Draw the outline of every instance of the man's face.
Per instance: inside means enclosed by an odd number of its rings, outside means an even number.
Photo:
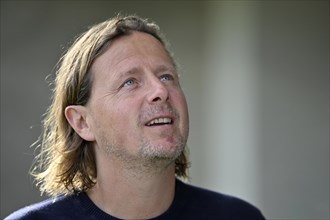
[[[151,35],[135,31],[133,34],[116,39],[105,52],[94,61],[91,70],[93,80],[91,96],[87,106],[89,116],[87,120],[94,134],[97,153],[106,151],[110,155],[129,159],[136,158],[153,160],[154,159],[175,159],[183,150],[187,140],[189,127],[188,111],[185,97],[179,83],[178,75],[172,61],[161,43]]]

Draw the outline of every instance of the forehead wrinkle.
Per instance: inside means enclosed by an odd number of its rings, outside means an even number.
[[[101,56],[97,58],[91,68],[93,70],[97,70],[94,73],[99,71],[108,73],[102,77],[105,77],[112,80],[119,80],[123,77],[141,72],[143,72],[145,68],[150,68],[151,72],[158,73],[164,71],[172,71],[175,73],[177,73],[175,64],[172,58],[168,52],[165,47],[158,42],[150,47],[149,46],[147,51],[144,46],[146,45],[145,42],[141,41],[140,37],[145,37],[148,35],[138,35],[134,35],[124,36],[115,40]],[[150,58],[148,55],[150,51],[148,50],[154,51],[154,49],[156,54],[163,58],[161,60]],[[142,63],[147,66],[142,67]],[[128,39],[130,41],[127,43]],[[137,43],[138,39],[140,41]],[[104,79],[100,79],[103,81]]]
[[[125,78],[132,75],[136,75],[137,73],[141,72],[140,68],[138,67],[133,67],[127,70],[122,71],[117,74],[118,76],[118,78]]]

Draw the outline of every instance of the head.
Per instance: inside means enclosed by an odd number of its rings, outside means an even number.
[[[122,17],[118,16],[92,27],[78,38],[60,60],[56,75],[53,99],[45,118],[40,153],[37,158],[33,173],[42,191],[51,195],[68,194],[78,191],[85,191],[93,186],[97,180],[95,145],[100,145],[111,155],[119,156],[124,152],[130,152],[134,155],[145,157],[150,160],[169,157],[174,158],[175,172],[178,177],[187,177],[188,160],[184,148],[188,134],[188,116],[185,100],[177,76],[175,63],[166,46],[166,42],[160,33],[157,25],[135,16]],[[122,60],[117,60],[125,50],[134,52],[141,51],[140,58],[144,54],[146,59],[152,63],[150,53],[160,57],[165,62],[158,66],[151,66],[147,69],[136,68],[124,69],[127,65],[116,65]],[[153,126],[149,125],[154,119],[160,117],[172,124],[178,123],[174,129],[162,128],[157,128],[161,135],[148,130]],[[143,47],[138,45],[150,41],[154,47],[149,47],[151,52],[143,53]],[[119,72],[125,75],[134,74],[141,78],[124,78],[112,74]],[[154,75],[140,75],[154,68],[158,68]],[[133,86],[139,85],[143,83],[143,88],[133,93]],[[106,67],[110,74],[104,74]],[[120,46],[126,47],[124,51]],[[120,86],[115,88],[120,81]],[[109,63],[107,59],[114,61]]]

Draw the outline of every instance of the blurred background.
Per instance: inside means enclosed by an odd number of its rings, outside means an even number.
[[[34,149],[30,147],[40,134],[42,116],[50,102],[51,92],[45,77],[54,73],[54,66],[75,36],[86,30],[90,26],[118,14],[135,14],[149,18],[159,24],[171,44],[171,48],[180,64],[180,71],[183,88],[187,98],[190,112],[191,130],[188,144],[192,165],[190,172],[192,184],[240,197],[259,207],[268,219],[329,219],[329,1],[1,1],[1,195],[1,219],[16,209],[43,199],[33,184],[33,180],[28,173],[34,157]]]

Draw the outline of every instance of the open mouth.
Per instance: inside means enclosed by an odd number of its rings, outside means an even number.
[[[157,118],[150,121],[151,122],[146,123],[146,126],[150,127],[154,126],[158,126],[163,125],[172,124],[173,122],[174,121],[170,118]]]

